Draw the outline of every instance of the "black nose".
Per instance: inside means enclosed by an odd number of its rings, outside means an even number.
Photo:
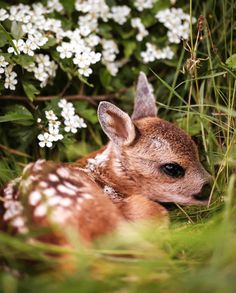
[[[200,192],[196,194],[193,195],[193,196],[196,200],[203,201],[208,199],[210,195],[211,191],[211,185],[209,184],[205,184],[202,188]]]

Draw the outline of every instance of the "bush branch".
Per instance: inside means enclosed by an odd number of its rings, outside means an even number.
[[[110,100],[116,98],[118,98],[121,94],[126,92],[128,89],[127,90],[126,88],[121,90],[116,93],[113,93],[105,95],[98,95],[90,96],[79,94],[73,95],[69,95],[63,96],[64,99],[69,100],[84,100],[93,101]],[[4,100],[21,101],[29,101],[29,99],[28,98],[24,96],[10,95],[2,95],[1,97],[0,95],[0,100]],[[56,96],[39,96],[34,99],[34,102],[41,102],[48,101],[59,97],[63,98],[59,95],[54,95]]]

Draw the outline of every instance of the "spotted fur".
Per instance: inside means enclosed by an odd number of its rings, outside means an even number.
[[[98,116],[103,129],[110,139],[108,145],[85,159],[72,164],[65,164],[42,160],[30,164],[24,169],[21,177],[9,183],[3,190],[4,200],[0,209],[1,215],[0,225],[2,230],[6,230],[12,233],[27,233],[33,229],[40,229],[41,233],[33,239],[59,244],[67,244],[67,228],[73,229],[83,241],[89,242],[99,236],[115,230],[119,224],[125,221],[134,221],[142,219],[158,219],[163,222],[168,222],[168,213],[160,202],[177,202],[181,204],[204,204],[204,201],[196,199],[195,195],[200,193],[204,185],[210,182],[210,176],[200,164],[196,146],[189,136],[173,124],[156,117],[157,109],[145,75],[141,72],[138,83],[134,111],[131,118],[117,107],[107,102],[101,102],[98,111]],[[181,178],[172,178],[161,172],[160,166],[171,162],[179,163],[185,170],[185,176]]]

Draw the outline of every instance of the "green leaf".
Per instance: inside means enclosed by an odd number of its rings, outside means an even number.
[[[226,65],[231,68],[234,69],[236,69],[236,54],[233,54],[233,55],[229,57],[226,61]]]
[[[4,32],[2,31],[0,31],[0,47],[2,47],[6,45],[7,43],[7,38]]]
[[[126,58],[129,58],[133,53],[136,48],[137,44],[136,46],[137,43],[134,41],[127,40],[123,42],[124,48],[124,54]]]
[[[108,89],[110,88],[110,85],[112,77],[110,73],[104,68],[101,68],[99,72],[99,74],[100,80],[103,86]]]
[[[32,125],[34,120],[32,115],[30,111],[25,108],[24,106],[20,105],[15,105],[8,108],[9,109],[7,113],[5,115],[1,116],[0,117],[0,123],[7,122],[14,122],[21,125]]]
[[[12,23],[11,29],[11,33],[14,39],[18,40],[22,38],[23,37],[25,33],[23,32],[21,23],[14,21]]]
[[[34,62],[34,58],[32,56],[24,55],[16,55],[18,56],[13,56],[13,58],[12,58],[15,62],[16,63],[24,67],[25,66],[27,67],[28,66]]]
[[[23,81],[23,88],[25,92],[25,93],[30,100],[33,101],[35,97],[36,94],[37,96],[40,92],[39,91],[33,84],[26,81]]]
[[[66,12],[68,12],[70,15],[74,10],[75,0],[61,0],[61,2]]]
[[[75,103],[76,111],[76,113],[77,113],[86,120],[92,123],[92,124],[96,124],[98,122],[96,110],[90,106],[88,102],[84,101],[82,101]]]
[[[0,29],[4,34],[8,41],[14,49],[16,54],[20,54],[19,53],[13,41],[11,36],[6,30],[0,22]]]
[[[43,46],[40,48],[47,49],[49,48],[52,47],[57,44],[57,40],[55,38],[52,37],[48,38],[48,39],[47,43]]]

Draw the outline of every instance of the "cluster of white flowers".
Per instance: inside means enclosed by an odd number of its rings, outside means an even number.
[[[50,60],[50,56],[46,54],[35,54],[35,62],[34,62],[27,66],[24,66],[24,67],[28,72],[32,72],[34,73],[34,77],[41,82],[40,85],[42,88],[46,86],[51,79],[55,77],[58,66],[53,60]]]
[[[74,75],[89,77],[93,72],[93,65],[100,61],[104,64],[111,75],[116,76],[125,59],[118,59],[120,54],[118,44],[112,36],[112,32],[108,33],[105,40],[103,32],[104,28],[100,23],[111,20],[121,26],[126,25],[130,25],[137,30],[136,41],[141,42],[149,37],[149,32],[137,14],[145,9],[151,9],[158,0],[136,0],[133,2],[135,13],[137,17],[132,18],[132,11],[130,7],[126,5],[108,5],[106,0],[75,0],[75,10],[79,13],[78,18],[78,27],[73,29],[64,29],[61,20],[52,17],[53,12],[64,14],[64,8],[59,0],[47,0],[46,5],[44,5],[40,2],[29,5],[20,4],[10,6],[6,9],[0,8],[0,21],[10,20],[11,21],[14,47],[13,44],[7,48],[7,52],[15,55],[20,54],[32,57],[32,64],[23,67],[29,72],[32,72],[42,88],[49,84],[52,79],[56,75],[57,65],[43,50],[47,44],[55,44],[56,50],[63,64],[64,60],[69,59],[75,66],[72,70]],[[182,39],[186,40],[189,36],[190,16],[184,13],[182,9],[171,8],[162,10],[156,14],[156,18],[168,29],[167,33],[169,44],[174,43],[179,43]],[[171,48],[167,46],[163,49],[158,48],[148,41],[145,43],[147,50],[140,53],[144,63],[152,62],[158,59],[169,59],[173,58],[174,54]],[[15,90],[17,81],[17,74],[13,71],[6,75],[5,89]],[[0,65],[0,74],[4,73],[6,65]],[[10,66],[16,66],[13,60]],[[193,17],[193,22],[197,21]],[[101,48],[100,52],[96,51]]]
[[[64,118],[65,131],[68,132],[76,133],[77,132],[79,128],[85,128],[87,127],[85,121],[84,123],[84,119],[75,114],[75,109],[72,103],[71,102],[67,102],[65,99],[61,99],[59,103],[58,104],[59,107],[62,108],[61,116]]]
[[[135,0],[134,3],[134,5],[138,11],[143,11],[145,9],[151,9],[153,6],[158,0]]]
[[[42,148],[46,147],[50,148],[53,146],[53,142],[56,142],[61,140],[65,137],[60,132],[60,127],[62,123],[60,122],[58,117],[54,112],[53,110],[48,110],[50,111],[45,111],[45,116],[47,120],[47,130],[42,133],[38,135],[39,145]],[[64,122],[63,121],[64,127],[64,131],[68,133],[70,132],[74,134],[77,133],[78,129],[81,128],[86,128],[87,126],[83,118],[79,117],[76,113],[75,115],[75,109],[72,103],[68,102],[64,99],[61,99],[58,103],[58,107],[61,108],[61,117],[63,118]],[[41,124],[41,118],[40,118],[36,121]]]
[[[148,31],[145,28],[145,27],[141,21],[141,19],[139,18],[134,18],[132,19],[131,20],[131,25],[133,28],[137,28],[138,30],[138,34],[136,36],[137,41],[142,41],[144,37],[146,37],[148,35]]]
[[[5,77],[4,86],[6,89],[15,90],[17,82],[18,82],[16,78],[17,77],[17,73],[13,71],[13,65],[8,65],[9,63],[5,60],[4,56],[0,56],[0,80],[1,78],[1,74],[5,73]]]
[[[93,18],[98,20],[100,17],[103,21],[107,21],[109,17],[109,6],[107,5],[105,0],[76,0],[75,4],[75,8],[76,10],[87,14],[87,13],[94,17]]]
[[[7,90],[9,88],[11,90],[15,90],[16,88],[16,86],[15,86],[18,82],[16,78],[17,77],[17,73],[13,71],[13,65],[10,65],[5,68],[5,79],[4,86]]]
[[[102,62],[105,66],[106,65],[107,70],[109,71],[111,75],[115,76],[117,74],[119,66],[119,62],[115,62],[116,56],[119,52],[119,50],[117,44],[112,40],[106,40],[104,39],[101,41],[103,50],[102,53]]]
[[[186,40],[189,38],[190,28],[190,17],[188,14],[184,13],[182,9],[181,8],[175,9],[177,8],[170,8],[172,9],[167,9],[160,11],[156,14],[156,18],[168,29],[167,35],[170,43],[175,43],[177,44],[181,42],[181,40]],[[195,23],[197,19],[193,18],[192,17],[192,22]]]
[[[122,25],[126,22],[131,10],[128,6],[124,5],[125,6],[114,6],[111,8],[111,12],[110,17],[111,18],[116,22],[121,25]]]
[[[0,21],[5,21],[9,16],[9,15],[5,9],[1,8],[0,11]]]
[[[150,43],[146,43],[146,51],[141,52],[141,57],[143,58],[143,62],[146,63],[152,62],[156,60],[163,59],[172,59],[174,55],[174,53],[169,46],[166,46],[166,47],[162,49],[158,49],[155,45]]]

